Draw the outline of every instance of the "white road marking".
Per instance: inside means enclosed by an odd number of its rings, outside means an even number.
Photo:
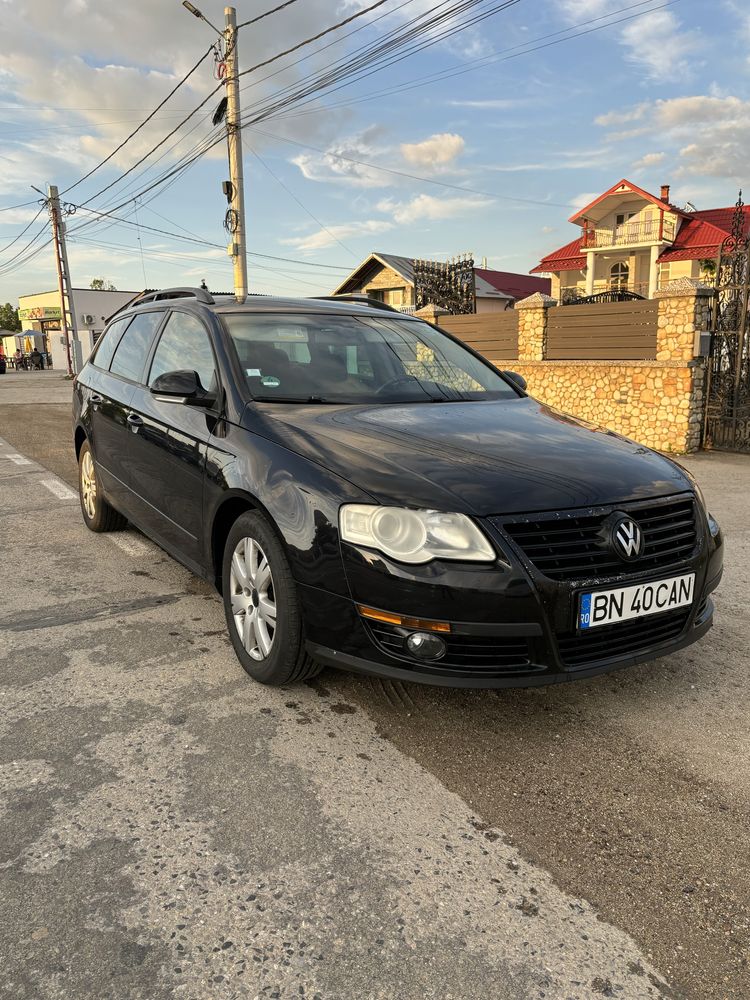
[[[127,533],[112,533],[107,536],[109,540],[125,552],[132,556],[140,556],[148,554],[149,550],[147,543],[132,535]]]
[[[77,500],[79,495],[63,483],[56,479],[46,479],[39,482],[60,500]]]
[[[12,461],[17,465],[28,465],[32,464],[30,460],[21,455],[17,453],[2,454],[0,458]]]

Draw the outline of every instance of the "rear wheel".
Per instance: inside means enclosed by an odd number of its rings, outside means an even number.
[[[90,446],[87,440],[83,442],[79,455],[79,496],[84,522],[89,529],[95,532],[105,532],[119,530],[125,527],[127,523],[126,519],[107,502],[102,494]]]
[[[299,601],[287,558],[275,533],[265,517],[255,512],[249,512],[240,516],[229,532],[223,556],[222,576],[224,608],[231,641],[242,666],[251,677],[264,684],[283,685],[304,680],[317,674],[321,668],[305,652]]]

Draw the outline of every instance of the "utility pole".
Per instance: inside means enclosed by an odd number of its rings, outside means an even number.
[[[71,334],[74,345],[77,341],[77,330],[65,237],[65,227],[60,206],[58,187],[54,185],[47,185],[47,204],[52,224],[61,308],[61,325],[66,347],[68,374],[72,378],[75,373],[75,354],[71,347]]]
[[[182,0],[182,4],[192,15],[208,24],[223,41],[223,52],[219,52],[219,77],[225,80],[225,94],[213,118],[213,124],[217,125],[226,114],[227,138],[230,180],[222,184],[229,206],[225,218],[225,227],[229,232],[231,240],[226,252],[233,258],[234,288],[237,302],[245,302],[248,291],[246,228],[239,86],[238,35],[235,7],[225,6],[225,27],[223,33],[206,18],[204,14],[188,0]]]
[[[224,53],[227,106],[226,118],[230,182],[230,206],[227,216],[231,240],[228,251],[233,258],[234,286],[236,300],[241,303],[246,300],[248,289],[246,233],[240,103],[238,72],[238,34],[235,8],[228,5],[225,9],[225,49]]]

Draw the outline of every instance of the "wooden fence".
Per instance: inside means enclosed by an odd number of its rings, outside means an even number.
[[[546,360],[653,360],[656,356],[658,302],[651,300],[640,301],[573,305],[548,310]]]
[[[492,362],[518,359],[518,314],[513,310],[507,310],[502,312],[470,315],[444,316],[439,318],[438,325],[462,341]]]

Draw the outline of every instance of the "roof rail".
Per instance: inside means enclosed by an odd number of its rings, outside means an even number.
[[[145,292],[136,300],[138,304],[151,301],[155,302],[165,300],[181,298],[194,298],[205,304],[214,304],[215,301],[212,295],[206,289],[198,287],[186,287],[176,287]]]
[[[352,293],[344,293],[336,295],[331,295],[317,296],[311,297],[317,300],[324,300],[346,302],[357,304],[383,310],[395,312],[400,312],[396,308],[380,300],[372,298],[364,294]]]

